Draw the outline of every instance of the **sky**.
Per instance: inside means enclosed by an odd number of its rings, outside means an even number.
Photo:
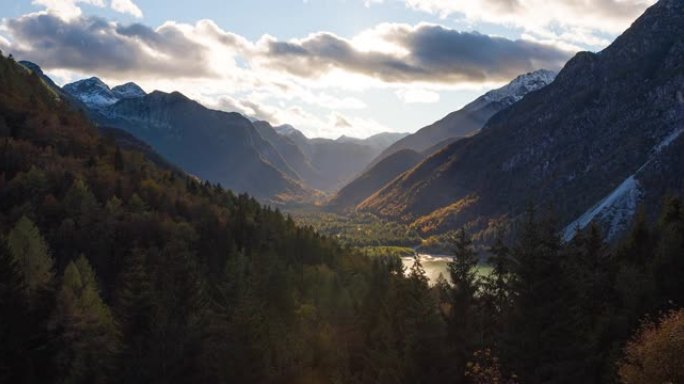
[[[601,51],[656,0],[189,0],[4,0],[0,15],[0,50],[19,59],[35,62],[60,85],[96,75],[112,87],[132,80],[146,90],[179,91],[210,108],[238,112],[255,119],[266,120],[274,125],[291,124],[310,137],[366,137],[382,132],[414,132],[465,105],[490,89],[500,87],[521,74],[540,69],[559,70],[578,50]]]

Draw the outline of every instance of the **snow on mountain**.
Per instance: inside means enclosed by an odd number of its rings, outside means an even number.
[[[145,96],[146,92],[136,84],[132,82],[130,82],[117,86],[111,89],[113,94],[120,99],[139,97]]]
[[[530,92],[538,90],[553,82],[557,74],[552,71],[543,69],[521,75],[505,86],[501,88],[494,90],[488,92],[464,108],[474,112],[493,103],[502,103],[506,105],[511,105],[519,101]]]
[[[64,91],[82,102],[90,108],[97,109],[101,109],[114,104],[120,100],[124,99],[144,96],[146,94],[139,86],[134,83],[128,83],[112,88],[95,76],[92,78],[81,80],[68,84],[63,87]]]
[[[64,91],[76,98],[91,108],[102,108],[116,103],[119,99],[116,95],[113,94],[109,86],[96,77],[92,77],[92,78],[81,80],[68,84],[63,87]]]

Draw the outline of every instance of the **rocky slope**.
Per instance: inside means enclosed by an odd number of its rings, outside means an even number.
[[[425,233],[442,232],[466,225],[475,231],[484,231],[492,225],[515,218],[530,204],[554,207],[562,223],[567,224],[566,237],[571,237],[575,226],[582,226],[593,220],[603,224],[610,237],[619,236],[638,205],[653,206],[667,193],[683,193],[682,138],[681,132],[684,125],[684,3],[680,0],[662,0],[653,6],[610,46],[600,53],[581,52],[567,64],[553,83],[537,92],[530,93],[519,102],[493,117],[478,135],[456,142],[401,176],[361,204],[360,208],[388,217],[412,222]]]

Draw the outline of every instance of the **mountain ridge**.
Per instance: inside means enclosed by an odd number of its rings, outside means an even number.
[[[384,216],[413,223],[424,233],[434,233],[465,226],[483,234],[501,222],[507,222],[523,212],[530,201],[555,207],[562,225],[569,224],[607,196],[648,161],[655,148],[684,123],[684,104],[678,96],[684,86],[684,2],[663,0],[652,7],[612,44],[600,53],[580,53],[568,62],[553,83],[538,91],[531,93],[510,108],[493,116],[478,135],[457,142],[429,158],[362,203],[359,208]],[[683,174],[673,154],[683,141],[677,137],[653,164],[666,164],[643,179],[660,180],[660,184],[653,182],[648,188],[643,185],[639,205],[654,206],[665,188],[681,194],[681,177],[668,182],[661,169],[676,169],[675,175]],[[623,226],[611,230],[617,235],[627,229]],[[630,212],[621,223],[632,217],[635,212]]]

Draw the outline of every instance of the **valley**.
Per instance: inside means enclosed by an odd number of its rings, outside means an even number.
[[[469,2],[414,1],[298,2],[241,2],[164,6],[141,0],[25,1],[0,11],[0,383],[41,383],[478,384],[684,384],[684,0],[565,1]]]

